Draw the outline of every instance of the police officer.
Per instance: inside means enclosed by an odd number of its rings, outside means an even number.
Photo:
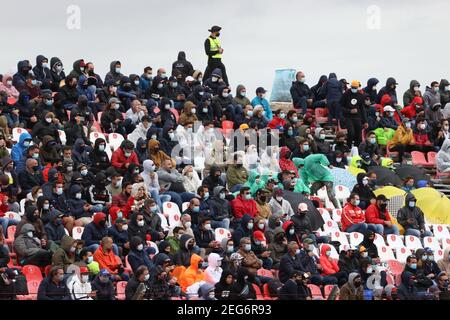
[[[225,66],[222,62],[221,58],[222,58],[223,49],[218,38],[220,34],[221,27],[217,26],[213,26],[212,28],[208,30],[211,34],[205,41],[204,45],[206,53],[208,57],[208,62],[207,67],[204,74],[204,80],[211,78],[211,74],[214,69],[219,68],[222,72],[222,78],[224,82],[225,82],[227,86],[229,85],[227,76]]]

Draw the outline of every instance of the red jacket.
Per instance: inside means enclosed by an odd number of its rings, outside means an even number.
[[[420,146],[424,146],[425,145],[430,144],[429,137],[428,139],[428,135],[424,130],[423,133],[414,133],[413,135],[415,140],[415,144]]]
[[[126,169],[125,166],[126,163],[130,163],[129,164],[133,163],[137,165],[139,165],[139,164],[138,158],[135,152],[133,151],[130,157],[126,158],[122,149],[123,148],[119,148],[113,152],[111,162],[114,167],[118,169]]]
[[[280,149],[280,154],[279,165],[281,170],[285,170],[294,171],[296,174],[297,179],[298,177],[298,172],[297,168],[294,163],[291,159],[286,159],[286,154],[291,151],[290,150],[288,147],[284,146]]]
[[[256,201],[252,199],[250,200],[245,200],[242,195],[238,195],[235,199],[231,201],[231,204],[234,216],[237,219],[241,219],[244,214],[248,214],[249,215],[253,218],[258,214],[258,211]]]
[[[123,214],[124,218],[127,218],[130,211],[131,211],[131,207],[134,203],[134,197],[130,196],[126,198],[123,193],[121,193],[117,195],[112,197],[112,206],[110,210],[115,206],[121,209]]]
[[[340,271],[337,261],[328,256],[326,256],[326,251],[330,250],[330,246],[326,244],[323,244],[321,248],[321,254],[319,260],[319,262],[323,269],[322,270],[321,274],[325,276],[334,274]]]
[[[344,206],[341,218],[342,227],[343,231],[347,231],[345,230],[352,225],[357,223],[361,223],[365,222],[365,217],[364,213],[360,207],[354,206],[351,203],[347,202],[348,203]]]
[[[276,129],[281,126],[282,127],[286,124],[286,120],[280,118],[276,116],[269,122],[268,127],[272,129]]]
[[[9,206],[8,204],[4,204],[4,201],[6,197],[6,195],[2,193],[0,193],[0,217],[4,217],[5,215],[5,213],[9,211]],[[6,236],[7,231],[5,230],[3,230],[3,231]]]
[[[385,215],[385,220],[381,219],[381,214],[380,209],[375,205],[377,204],[372,204],[366,209],[365,214],[367,223],[376,224],[384,224],[385,221],[391,221],[391,218],[389,213],[387,209],[386,209],[384,213]]]

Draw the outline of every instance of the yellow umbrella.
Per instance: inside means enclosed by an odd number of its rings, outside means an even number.
[[[366,173],[366,171],[362,169],[350,166],[347,168],[347,172],[348,170],[353,176],[357,176],[359,172],[360,173]]]
[[[382,188],[380,188],[374,191],[374,194],[377,196],[381,194],[385,195],[387,199],[388,198],[389,199],[395,196],[403,196],[407,193],[403,190],[392,186],[386,186]]]
[[[450,200],[445,196],[439,195],[439,199],[435,196],[423,197],[421,199],[417,198],[417,205],[424,213],[427,222],[433,224],[445,224],[450,225]]]
[[[417,200],[421,200],[423,198],[435,198],[436,200],[440,198],[441,198],[441,193],[436,190],[437,189],[431,188],[420,188],[418,189],[413,189],[411,193],[415,196]]]

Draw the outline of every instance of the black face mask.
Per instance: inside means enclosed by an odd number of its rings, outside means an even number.
[[[385,211],[387,207],[387,204],[385,203],[379,205],[380,210]]]
[[[194,248],[194,244],[190,243],[190,245],[189,243],[187,247],[190,251],[191,250]]]
[[[99,226],[104,227],[106,223],[106,221],[104,220],[102,220],[99,222]]]
[[[290,159],[292,154],[290,153],[292,152],[287,152],[285,155],[286,160],[287,159]]]
[[[267,197],[265,196],[260,196],[259,198],[261,202],[266,202],[267,201]]]
[[[363,284],[362,283],[359,279],[358,281],[354,281],[354,286],[358,288],[359,287]]]
[[[27,217],[30,222],[36,222],[38,218],[38,217],[34,215],[30,215],[32,216]]]

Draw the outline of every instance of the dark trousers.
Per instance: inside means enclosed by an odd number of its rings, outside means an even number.
[[[403,160],[403,157],[405,152],[410,152],[415,150],[415,146],[411,145],[407,145],[399,144],[398,145],[391,147],[390,146],[390,151],[394,151],[398,152],[399,156],[399,160],[400,164]]]
[[[347,144],[350,149],[352,146],[352,142],[357,148],[361,142],[362,132],[362,125],[361,121],[363,121],[359,118],[353,118],[345,117],[345,122],[347,130]]]
[[[328,125],[331,126],[333,125],[333,119],[336,119],[337,123],[340,119],[341,110],[340,104],[338,100],[331,100],[333,101],[328,101],[328,106],[327,104],[328,110]]]
[[[218,68],[221,70],[222,74],[223,81],[228,85],[229,85],[225,66],[220,59],[209,58],[207,67],[203,76],[203,79],[209,79],[214,69]]]
[[[49,251],[40,250],[39,252],[28,257],[22,259],[21,262],[22,265],[35,265],[40,267],[44,267],[52,263],[52,253]]]

